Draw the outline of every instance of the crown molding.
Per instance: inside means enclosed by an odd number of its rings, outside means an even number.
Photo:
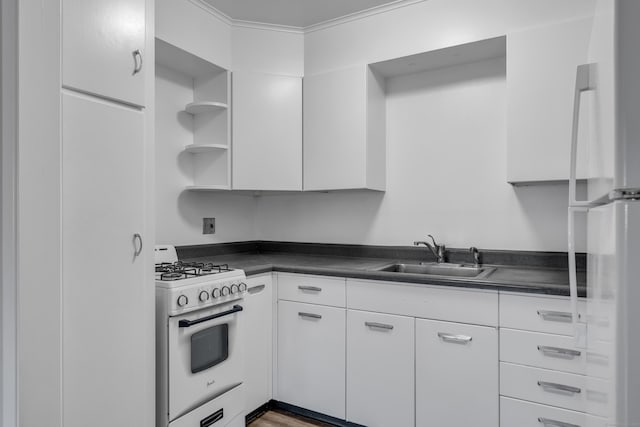
[[[393,2],[350,14],[340,17],[304,27],[289,26],[241,20],[237,20],[232,18],[211,5],[204,0],[187,0],[191,3],[209,13],[229,26],[233,26],[253,29],[275,31],[300,34],[304,34],[321,30],[372,16],[415,4],[429,0],[397,0]]]
[[[371,8],[326,21],[308,26],[304,28],[304,33],[309,33],[325,29],[372,16],[419,3],[424,2],[429,0],[396,0],[396,1],[388,4],[377,6]]]
[[[304,34],[305,32],[305,28],[301,27],[290,26],[274,24],[263,23],[250,21],[238,20],[233,20],[233,26],[261,30],[276,31],[289,33]]]
[[[230,26],[234,25],[234,20],[229,16],[214,7],[203,0],[188,0],[189,2],[198,7],[209,13],[221,21]]]

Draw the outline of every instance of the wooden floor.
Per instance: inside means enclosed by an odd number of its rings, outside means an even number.
[[[270,410],[259,418],[251,422],[247,427],[330,427],[332,425],[296,416],[288,413],[278,411]]]

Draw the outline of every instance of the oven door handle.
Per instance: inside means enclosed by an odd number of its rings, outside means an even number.
[[[180,320],[178,324],[180,328],[189,327],[195,325],[215,319],[219,318],[238,312],[243,311],[243,307],[239,305],[234,305],[233,308],[227,311],[215,314],[195,320],[191,320],[183,319],[185,320]]]

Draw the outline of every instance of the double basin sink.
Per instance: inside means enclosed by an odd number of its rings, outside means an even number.
[[[395,263],[376,269],[376,271],[384,271],[402,273],[408,273],[442,277],[453,277],[464,278],[481,279],[485,278],[495,271],[495,267],[488,267],[465,264],[443,263],[431,263],[413,264]]]

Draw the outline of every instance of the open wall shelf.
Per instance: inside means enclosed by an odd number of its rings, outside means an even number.
[[[193,142],[185,146],[185,151],[193,155],[191,167],[193,178],[193,185],[187,185],[186,190],[229,190],[231,186],[231,146],[230,142],[231,128],[230,102],[231,98],[231,75],[230,71],[160,39],[156,38],[156,60],[157,64],[175,71],[192,80],[193,94],[193,101],[186,104],[183,110],[183,119],[191,122],[193,131]],[[176,111],[178,118],[181,111]]]

